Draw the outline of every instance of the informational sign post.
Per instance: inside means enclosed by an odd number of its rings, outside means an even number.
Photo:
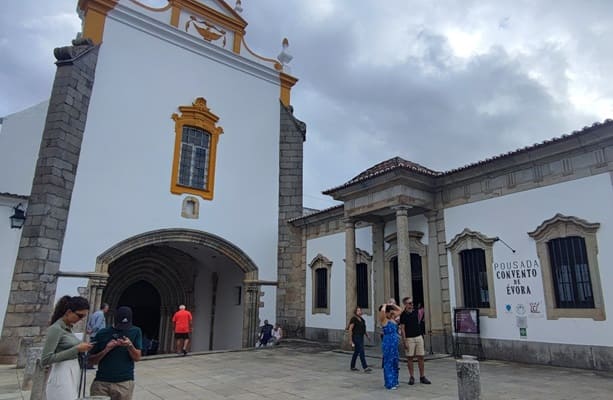
[[[460,357],[466,348],[477,347],[477,355],[479,359],[483,359],[483,352],[480,334],[480,326],[479,309],[475,308],[454,308],[453,321],[454,319],[454,354],[456,357]]]
[[[479,315],[479,309],[469,308],[455,308],[454,311],[455,333],[475,334],[480,334]]]

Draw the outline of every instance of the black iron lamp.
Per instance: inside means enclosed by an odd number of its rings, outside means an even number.
[[[14,214],[10,217],[11,227],[12,228],[17,229],[21,229],[23,226],[25,222],[26,217],[25,212],[21,203],[20,203],[15,207],[14,208]]]

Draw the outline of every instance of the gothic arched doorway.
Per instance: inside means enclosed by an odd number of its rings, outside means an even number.
[[[159,337],[160,313],[161,300],[158,292],[155,287],[148,282],[141,280],[131,285],[123,292],[118,301],[117,306],[128,306],[132,308],[133,312],[133,324],[141,328],[144,337],[151,338],[155,338]]]
[[[108,302],[112,310],[121,305],[130,305],[134,312],[134,323],[159,342],[159,352],[171,352],[173,343],[172,315],[182,303],[194,314],[193,351],[254,346],[258,324],[259,298],[258,269],[251,259],[237,246],[215,235],[200,231],[181,229],[164,229],[135,236],[116,244],[97,258],[96,271],[108,274],[106,285],[90,281],[91,295],[95,302]],[[241,318],[218,318],[221,311],[243,317]]]

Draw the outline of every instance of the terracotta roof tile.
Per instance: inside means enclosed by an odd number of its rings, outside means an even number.
[[[528,146],[491,157],[485,159],[443,172],[435,171],[427,168],[419,164],[397,157],[382,162],[366,170],[342,185],[323,191],[322,194],[329,194],[335,191],[372,178],[397,169],[406,169],[421,174],[434,177],[445,176],[461,171],[475,167],[484,165],[494,161],[553,144],[574,137],[586,134],[595,129],[607,125],[613,126],[613,119],[606,119],[603,123],[597,122],[578,131],[573,131],[572,134],[565,134],[559,137],[550,139]]]

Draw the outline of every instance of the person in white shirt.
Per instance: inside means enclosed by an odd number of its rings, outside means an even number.
[[[282,330],[280,326],[280,324],[276,324],[272,331],[272,344],[276,345],[279,344],[280,341],[282,337]]]

